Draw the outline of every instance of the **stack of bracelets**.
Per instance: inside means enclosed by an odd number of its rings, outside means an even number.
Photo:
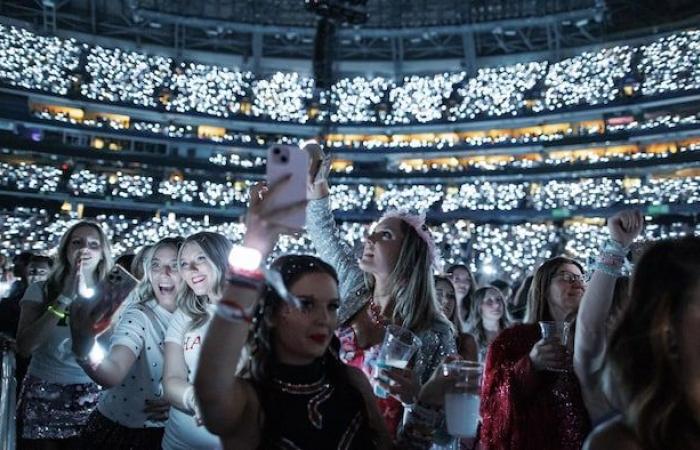
[[[231,285],[244,289],[254,290],[260,295],[264,290],[266,283],[264,273],[260,265],[263,259],[261,253],[255,249],[239,246],[233,248],[229,256],[229,272],[227,275],[227,282]],[[226,296],[219,301],[216,311],[217,316],[232,322],[244,322],[250,324],[253,322],[255,309],[255,305],[248,308],[242,307],[238,302]]]
[[[613,277],[619,277],[623,275],[622,270],[625,263],[625,259],[629,249],[613,239],[608,239],[604,244],[598,257],[594,265],[594,270],[603,272]]]

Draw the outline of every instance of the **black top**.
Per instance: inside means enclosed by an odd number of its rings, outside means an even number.
[[[364,400],[360,393],[348,383],[347,378],[339,374],[334,376],[333,369],[328,370],[326,361],[322,358],[307,366],[276,365],[270,368],[271,379],[264,389],[262,385],[255,386],[262,405],[265,421],[261,437],[260,449],[298,449],[302,450],[323,449],[372,449],[376,447],[372,441],[366,416]],[[335,368],[339,373],[347,368],[340,365]]]

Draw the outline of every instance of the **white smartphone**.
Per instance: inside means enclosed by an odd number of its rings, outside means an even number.
[[[290,145],[274,144],[268,150],[266,173],[268,186],[272,185],[285,176],[291,175],[291,177],[276,195],[270,199],[271,207],[280,207],[294,204],[306,200],[306,193],[309,159],[308,153],[296,146]],[[300,208],[279,219],[279,223],[293,230],[302,230],[305,223],[306,212],[304,208]]]

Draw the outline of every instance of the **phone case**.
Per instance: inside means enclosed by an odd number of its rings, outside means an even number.
[[[119,265],[115,265],[104,280],[99,283],[97,290],[97,298],[93,299],[94,304],[92,311],[95,317],[100,317],[93,326],[93,330],[97,333],[101,333],[107,329],[111,323],[113,316],[122,305],[124,301],[131,292],[136,286],[138,282],[128,271]]]
[[[309,158],[307,153],[295,146],[285,145],[273,145],[268,149],[267,166],[267,181],[269,186],[291,173],[291,177],[274,197],[270,198],[270,207],[275,209],[297,203],[306,199],[306,192]],[[291,229],[300,230],[305,226],[305,208],[301,208],[296,211],[291,212],[280,218],[277,222]]]

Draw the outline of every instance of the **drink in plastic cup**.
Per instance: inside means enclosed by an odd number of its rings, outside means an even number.
[[[543,340],[558,340],[562,345],[566,346],[568,342],[569,323],[565,322],[547,321],[540,321],[539,324]]]
[[[568,349],[569,341],[570,323],[566,322],[546,321],[540,321],[539,324],[543,340],[554,340],[559,342],[560,344]],[[555,369],[547,368],[547,370],[564,372],[568,369]]]
[[[470,361],[455,361],[443,364],[442,369],[444,376],[448,378],[449,385],[445,395],[445,410],[447,422],[447,428],[450,435],[463,438],[475,438],[479,421],[480,393],[483,370],[483,365],[479,363]]]
[[[420,339],[407,329],[394,325],[389,325],[386,330],[385,337],[376,362],[374,378],[382,378],[382,370],[392,368],[405,369],[420,346]],[[376,384],[373,391],[377,397],[384,398],[388,397],[388,392]]]

